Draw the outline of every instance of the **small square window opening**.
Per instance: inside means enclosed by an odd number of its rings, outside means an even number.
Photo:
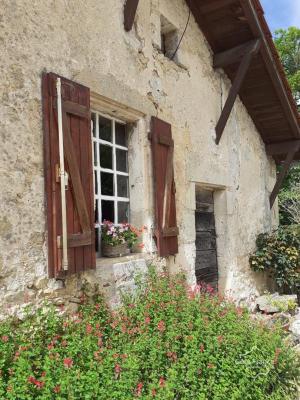
[[[179,41],[179,37],[177,28],[162,15],[161,16],[161,50],[165,56],[171,60],[172,60],[177,63],[178,61],[178,53],[175,54]]]

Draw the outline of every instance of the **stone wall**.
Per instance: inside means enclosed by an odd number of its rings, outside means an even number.
[[[45,216],[41,98],[41,75],[43,71],[51,71],[89,86],[94,94],[114,102],[121,115],[126,108],[139,115],[139,121],[135,124],[132,139],[131,164],[136,165],[131,180],[132,216],[134,222],[148,225],[148,232],[145,238],[145,250],[153,259],[155,249],[152,238],[153,212],[150,146],[147,139],[150,116],[155,115],[171,123],[175,142],[175,177],[177,185],[177,210],[179,230],[179,254],[166,261],[170,271],[185,270],[190,282],[194,282],[195,234],[194,214],[195,208],[195,191],[198,186],[215,189],[216,227],[221,289],[230,291],[240,300],[250,300],[263,286],[250,271],[248,265],[248,254],[253,249],[256,235],[262,231],[268,230],[278,218],[270,212],[268,199],[275,177],[275,164],[266,156],[263,143],[243,104],[237,100],[219,146],[215,144],[215,126],[231,84],[221,71],[214,71],[212,67],[212,53],[202,33],[192,17],[177,56],[178,65],[159,52],[161,14],[182,33],[188,16],[187,4],[182,0],[158,0],[140,1],[134,29],[127,34],[123,27],[123,0],[52,0],[47,2],[34,0],[1,0],[0,39],[1,56],[0,65],[1,76],[0,85],[1,100],[0,115],[1,188],[0,199],[0,295],[4,314],[15,305],[49,296],[56,297],[69,293],[76,297],[81,288],[81,277],[72,277],[67,282],[47,280],[47,258]],[[101,261],[96,271],[87,275],[100,284],[106,280]],[[144,271],[143,261],[136,264]]]

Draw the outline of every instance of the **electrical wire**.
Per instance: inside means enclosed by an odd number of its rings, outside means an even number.
[[[173,60],[179,49],[182,41],[184,37],[189,24],[190,19],[191,15],[191,9],[189,4],[188,3],[189,11],[188,18],[186,24],[186,25],[180,39],[176,48],[173,54],[170,58],[172,60]]]

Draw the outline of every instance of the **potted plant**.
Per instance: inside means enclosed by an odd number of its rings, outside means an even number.
[[[106,257],[119,257],[124,255],[129,254],[134,245],[138,242],[138,236],[142,233],[144,228],[140,230],[131,225],[127,223],[120,224],[116,225],[109,221],[103,221],[101,233],[102,247],[102,255]],[[139,246],[142,247],[142,244]]]

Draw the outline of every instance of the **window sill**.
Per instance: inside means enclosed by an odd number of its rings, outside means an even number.
[[[133,253],[128,255],[120,257],[111,257],[113,258],[107,257],[101,257],[96,259],[96,267],[98,268],[105,267],[105,266],[117,264],[129,262],[135,260],[143,260],[150,259],[152,255],[145,253]]]

